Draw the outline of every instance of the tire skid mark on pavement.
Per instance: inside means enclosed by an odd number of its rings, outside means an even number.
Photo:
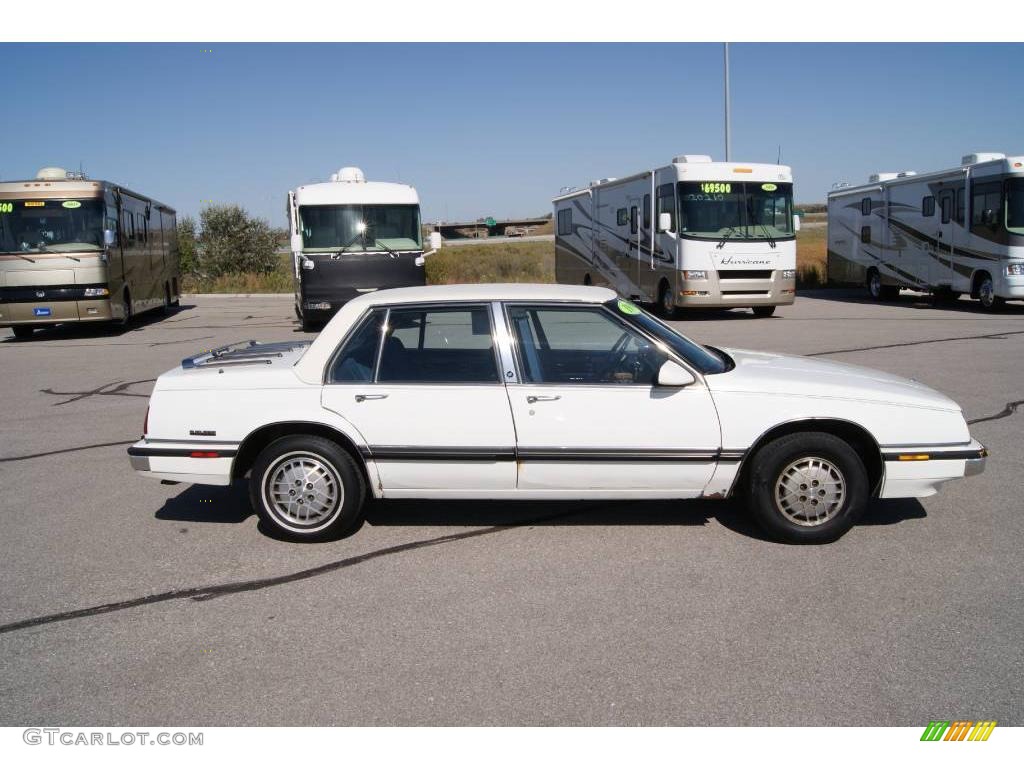
[[[921,345],[968,340],[976,340],[989,339],[1002,340],[1009,336],[1024,334],[1024,330],[1010,330],[978,335],[935,339],[928,339],[871,346],[806,353],[804,357],[812,357],[846,353],[860,352]]]
[[[1000,412],[992,415],[967,420],[968,425],[998,420],[1009,417],[1015,413],[1020,406],[1024,405],[1024,400],[1008,401]]]
[[[18,456],[0,457],[0,463],[20,461],[49,456],[106,447],[129,445],[137,441],[138,438],[135,439],[87,445]]]
[[[517,523],[498,525],[400,544],[345,558],[307,569],[279,576],[199,587],[172,590],[117,602],[46,615],[0,625],[0,635],[38,626],[125,610],[137,607],[175,600],[190,599],[196,601],[204,601],[228,595],[255,591],[316,577],[358,565],[387,556],[517,529],[579,514],[602,505],[592,505],[585,507],[527,519]]]

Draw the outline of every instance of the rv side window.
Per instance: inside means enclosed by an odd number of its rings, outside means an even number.
[[[629,221],[630,219],[630,230],[631,234],[637,234],[638,230],[638,211],[637,206],[632,206],[630,210]]]
[[[861,211],[862,215],[867,216],[871,214],[872,202],[870,197],[862,198],[861,207]]]
[[[572,212],[570,208],[566,208],[558,211],[558,235],[562,236],[571,235],[572,233]]]
[[[935,211],[935,200],[934,196],[927,196],[922,199],[922,217],[930,217],[934,215]]]
[[[671,183],[660,185],[657,190],[657,212],[660,218],[660,213],[669,213],[671,220],[670,231],[675,231],[676,227],[676,221],[675,200],[674,187]]]
[[[965,191],[963,186],[956,191],[956,212],[955,219],[957,223],[963,225],[965,221]]]
[[[996,182],[975,183],[972,188],[971,217],[971,229],[983,235],[998,230],[1002,222],[1002,182]]]
[[[941,198],[941,223],[950,223],[952,212],[952,194],[947,194]]]
[[[650,194],[645,194],[643,200],[643,226],[646,230],[650,228],[651,220],[651,201]]]
[[[628,216],[626,208],[619,208],[616,212],[616,218],[617,226],[625,226],[628,222]]]
[[[871,226],[863,226],[861,229],[861,242],[865,244],[870,244],[871,240]]]

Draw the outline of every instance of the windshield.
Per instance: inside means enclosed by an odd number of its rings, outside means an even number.
[[[103,247],[103,201],[96,199],[74,200],[22,200],[0,200],[0,252],[11,253],[67,252],[80,251],[100,251]]]
[[[687,338],[671,327],[658,320],[631,302],[620,299],[613,299],[606,304],[615,314],[630,323],[635,324],[662,341],[677,354],[706,375],[726,372],[730,367],[724,359],[707,348]]]
[[[1007,194],[1006,227],[1008,231],[1015,234],[1024,235],[1024,178],[1011,178],[1007,184]]]
[[[421,250],[421,234],[418,205],[318,205],[299,207],[304,250],[314,251],[318,250],[331,251],[345,248],[349,251]]]
[[[792,184],[760,182],[702,182],[679,182],[679,234],[688,237],[711,239],[769,240],[793,237]]]

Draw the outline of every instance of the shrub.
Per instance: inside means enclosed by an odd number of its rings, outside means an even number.
[[[279,261],[275,254],[277,235],[266,220],[252,217],[239,205],[209,205],[200,213],[201,231],[199,238],[198,272],[214,277],[231,273],[267,274],[275,271]]]

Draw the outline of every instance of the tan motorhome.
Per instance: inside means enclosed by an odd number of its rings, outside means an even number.
[[[174,209],[108,181],[95,180],[57,168],[43,168],[33,180],[0,182],[0,327],[11,327],[18,338],[28,338],[37,327],[60,323],[110,321],[126,323],[136,314],[178,303],[180,267]]]

